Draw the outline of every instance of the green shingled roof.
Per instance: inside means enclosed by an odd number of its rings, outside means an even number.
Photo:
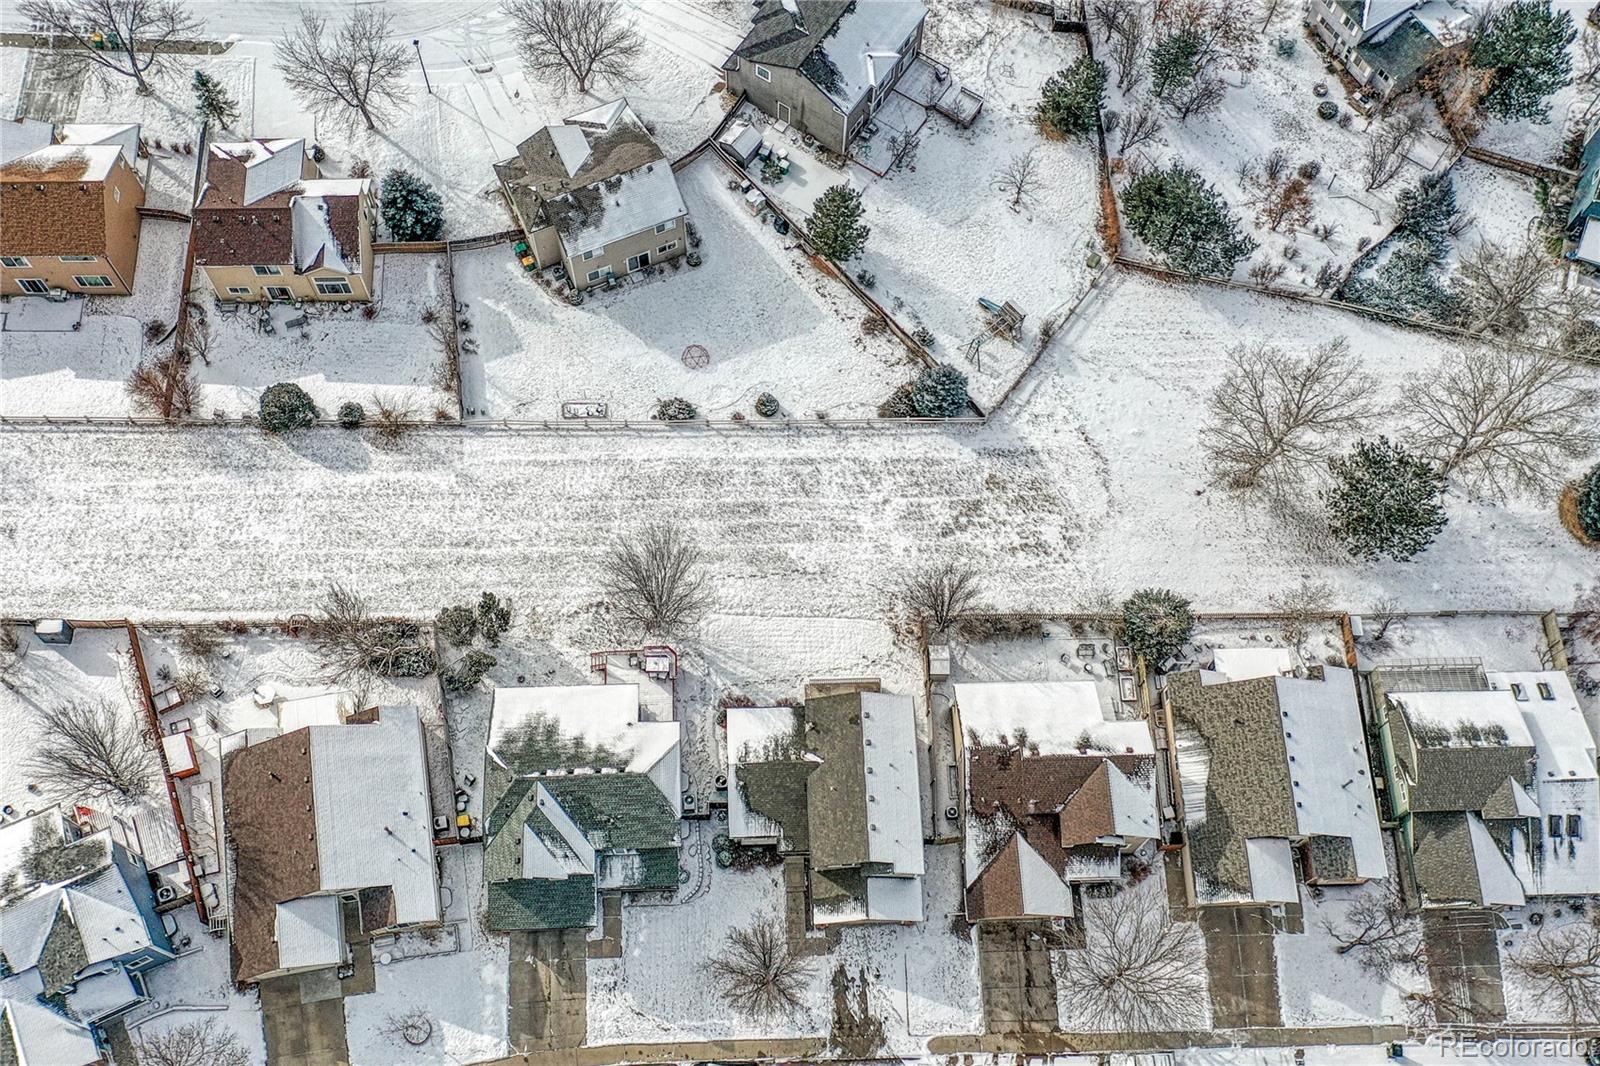
[[[653,781],[641,773],[609,773],[546,777],[538,780],[586,834],[598,850],[621,849],[677,848],[679,841],[678,817]]]
[[[499,932],[590,927],[594,925],[596,904],[594,877],[586,875],[577,875],[562,879],[522,879],[490,883],[488,887],[488,920],[491,928]]]
[[[1417,19],[1407,16],[1399,27],[1388,33],[1380,41],[1363,43],[1357,47],[1358,54],[1392,83],[1399,85],[1405,83],[1440,50],[1440,44]]]

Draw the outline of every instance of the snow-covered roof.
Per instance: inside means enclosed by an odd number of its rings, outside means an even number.
[[[1292,673],[1297,665],[1294,654],[1286,648],[1256,647],[1252,648],[1216,648],[1213,654],[1213,668],[1215,672],[1225,675],[1228,680],[1234,681]]]
[[[590,151],[588,140],[583,130],[575,125],[562,124],[549,126],[549,134],[562,165],[569,176],[575,176],[589,157]]]
[[[1154,747],[1149,728],[1144,721],[1109,721],[1096,684],[1088,681],[1063,681],[1059,682],[992,682],[958,683],[954,686],[962,731],[976,731],[982,739],[991,743],[997,735],[1025,729],[1030,746],[1037,743],[1040,754],[1065,754],[1078,751],[1078,741],[1086,732],[1098,748],[1114,752],[1153,753]]]
[[[560,236],[569,256],[580,256],[584,251],[598,250],[615,241],[687,214],[687,209],[670,166],[665,160],[659,160],[616,176],[612,181],[621,183],[615,190],[603,181],[597,191],[604,201],[604,209],[593,224],[575,227]]]
[[[1596,266],[1600,266],[1600,219],[1592,218],[1586,221],[1577,246],[1573,254],[1574,258]]]
[[[1432,36],[1442,44],[1452,44],[1463,34],[1472,18],[1471,14],[1448,0],[1426,0],[1412,11],[1412,17]]]
[[[1018,862],[1023,914],[1031,916],[1052,916],[1071,917],[1074,912],[1071,889],[1062,876],[1057,874],[1029,843],[1022,834],[1017,834]]]
[[[726,712],[726,738],[728,762],[728,833],[733,840],[770,839],[780,836],[780,827],[771,819],[751,809],[746,801],[740,778],[741,761],[761,758],[768,745],[794,733],[797,713],[793,707],[729,707]]]
[[[761,148],[762,136],[747,120],[739,119],[730,124],[718,138],[719,142],[725,146],[742,162],[749,162]]]
[[[1245,849],[1249,867],[1252,898],[1258,902],[1285,903],[1299,902],[1298,888],[1291,845],[1287,839],[1274,837],[1255,837],[1245,839]]]
[[[1276,681],[1281,722],[1300,832],[1305,836],[1320,835],[1349,838],[1353,846],[1357,875],[1366,879],[1387,876],[1387,862],[1370,775],[1368,755],[1352,671],[1343,668],[1325,667],[1323,681],[1280,676]]]
[[[577,874],[594,874],[596,869],[596,851],[591,841],[561,805],[542,785],[538,785],[534,804],[548,826],[547,831],[537,831],[532,821],[524,826],[522,862],[522,876],[530,878],[564,878]]]
[[[152,945],[152,940],[138,907],[119,868],[113,866],[95,877],[75,884],[64,891],[64,900],[77,928],[89,964],[105,961]]]
[[[384,707],[376,723],[312,728],[310,743],[319,868],[323,891],[335,892],[386,884],[392,888],[396,924],[437,921],[440,911],[432,842],[431,816],[421,723],[414,707]]]
[[[0,165],[29,154],[54,142],[54,127],[51,123],[29,118],[19,118],[12,120],[0,120]]]
[[[65,998],[73,1014],[80,1019],[95,1021],[139,1002],[145,998],[134,984],[128,971],[120,966],[77,980],[73,989]]]
[[[867,907],[867,919],[875,921],[900,922],[919,922],[923,920],[922,881],[921,877],[889,877],[874,876],[866,878]]]
[[[345,716],[356,709],[354,695],[345,690],[331,690],[323,693],[280,701],[278,708],[278,721],[281,732],[286,733],[309,726],[339,726],[344,722]]]
[[[924,872],[921,823],[921,792],[918,777],[914,704],[910,696],[863,691],[861,695],[861,720],[866,778],[869,862],[886,863],[899,874],[920,874]],[[916,887],[917,906],[920,920],[920,887]]]
[[[1486,675],[1492,689],[1522,694],[1514,700],[1535,746],[1538,760],[1538,780],[1542,782],[1553,778],[1593,780],[1597,778],[1596,761],[1596,740],[1590,732],[1568,676],[1563,670],[1522,672],[1491,672]]]
[[[5,163],[7,180],[15,181],[99,182],[108,178],[121,155],[121,148],[116,145],[84,145],[52,144]]]
[[[280,966],[285,969],[321,968],[340,965],[344,959],[344,942],[341,903],[338,895],[319,895],[305,897],[277,904],[275,928]]]
[[[89,145],[114,145],[120,148],[128,166],[137,166],[140,126],[136,123],[70,123],[62,126],[59,131],[61,143]]]
[[[874,86],[883,84],[893,71],[909,39],[927,13],[921,0],[874,0],[870,3],[858,3],[839,19],[833,32],[820,43],[820,51],[837,74],[837,79],[812,79],[848,113]]]
[[[339,245],[332,232],[329,206],[321,196],[299,195],[292,200],[294,266],[297,272],[303,273],[318,268],[326,268],[348,274],[352,273],[342,257]]]
[[[1526,902],[1523,887],[1487,828],[1476,814],[1470,812],[1466,817],[1482,902],[1487,906],[1519,906]]]
[[[1492,745],[1533,747],[1533,739],[1514,699],[1507,690],[1463,690],[1459,691],[1407,692],[1392,694],[1390,699],[1403,707],[1414,731],[1419,724],[1442,731],[1429,736],[1437,736],[1438,740],[1424,740],[1431,745],[1460,747]]]
[[[0,1011],[10,1035],[16,1060],[25,1066],[44,1063],[48,1066],[89,1066],[103,1061],[100,1050],[88,1027],[47,1006],[37,998],[44,992],[38,971],[31,969],[0,981]]]
[[[538,721],[554,722],[563,737],[581,738],[588,750],[604,749],[626,761],[620,769],[649,775],[675,810],[681,810],[680,754],[681,727],[677,721],[640,721],[639,686],[631,684],[496,688],[491,714],[488,753],[492,760],[515,771],[499,751]]]
[[[211,145],[210,151],[215,157],[233,159],[243,164],[245,171],[242,205],[248,205],[300,181],[304,165],[305,145],[302,139],[253,140],[241,142],[216,142]]]
[[[1382,26],[1389,21],[1406,12],[1417,5],[1418,0],[1368,0],[1363,4],[1362,19],[1362,28],[1364,32],[1371,31]]]

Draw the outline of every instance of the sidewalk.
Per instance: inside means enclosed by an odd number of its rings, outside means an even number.
[[[1230,1029],[1139,1033],[1037,1033],[934,1037],[928,1041],[929,1054],[982,1054],[987,1053],[1060,1054],[1080,1052],[1157,1051],[1212,1047],[1273,1047],[1339,1045],[1371,1045],[1407,1039],[1408,1030],[1402,1025],[1307,1028]]]
[[[609,1045],[515,1055],[473,1064],[477,1066],[607,1066],[622,1063],[669,1063],[703,1061],[729,1061],[813,1059],[824,1057],[828,1047],[826,1038],[757,1039]]]

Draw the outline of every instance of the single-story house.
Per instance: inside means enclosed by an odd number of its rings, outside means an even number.
[[[638,684],[602,685],[496,688],[484,774],[486,825],[484,872],[488,887],[488,923],[494,932],[593,927],[596,923],[600,892],[671,890],[679,884],[679,820],[682,811],[681,726],[676,720],[652,720],[643,715]]]
[[[1310,0],[1305,17],[1318,37],[1356,82],[1379,101],[1412,87],[1426,66],[1447,50],[1465,45],[1472,16],[1449,0]]]
[[[227,302],[311,300],[337,302],[373,299],[373,231],[376,208],[370,178],[323,178],[303,139],[257,139],[243,142],[215,143],[208,147],[203,185],[193,214],[195,263],[206,275],[218,299]]]
[[[353,712],[343,721],[320,719],[225,755],[223,773],[224,821],[235,859],[231,906],[234,980],[241,982],[342,966],[350,962],[349,938],[359,932],[370,934],[436,925],[442,917],[422,725],[415,707],[386,706]]]
[[[1340,667],[1313,665],[1296,670],[1286,651],[1280,660],[1219,648],[1209,669],[1186,670],[1169,677],[1162,700],[1169,720],[1185,839],[1186,889],[1193,904],[1290,904],[1300,902],[1299,885],[1350,885],[1389,875],[1353,671]]]
[[[1424,906],[1516,907],[1531,897],[1600,894],[1600,844],[1594,828],[1600,815],[1600,780],[1596,771],[1596,742],[1587,725],[1567,675],[1563,671],[1485,672],[1480,665],[1432,664],[1425,661],[1381,668],[1372,673],[1390,800],[1401,827],[1403,857]]]
[[[529,265],[542,270],[559,264],[580,291],[685,254],[687,250],[687,210],[669,163],[646,127],[625,99],[616,99],[543,128],[518,145],[517,154],[494,165],[509,210],[524,234]]]
[[[68,124],[58,129],[46,123],[25,119],[0,123],[0,293],[45,295],[53,291],[101,295],[129,295],[133,290],[141,225],[138,209],[145,203],[145,189],[137,171],[139,126],[131,124]]]
[[[149,875],[142,859],[115,839],[110,829],[86,833],[57,807],[0,825],[0,1029],[0,1062],[82,1066],[103,1061],[103,1027],[148,1000],[143,974],[175,957],[175,949],[157,909]]]
[[[750,30],[722,67],[730,92],[743,93],[765,113],[812,136],[826,148],[844,155],[915,59],[922,42],[927,11],[920,0],[756,0]]]
[[[1110,718],[1094,681],[957,683],[952,713],[964,796],[965,913],[969,921],[1063,918],[1076,914],[1075,887],[1087,883],[1113,883],[1123,878],[1124,857],[1142,853],[1152,863],[1160,830],[1155,797],[1156,757],[1148,722]]]
[[[909,696],[882,693],[876,680],[809,683],[802,707],[727,707],[729,837],[738,844],[775,846],[781,854],[806,857],[812,926],[923,921],[922,878],[925,871],[914,703]]]

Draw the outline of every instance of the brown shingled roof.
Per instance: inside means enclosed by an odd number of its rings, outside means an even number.
[[[37,174],[18,171],[13,164],[0,175],[0,248],[5,254],[22,256],[101,255],[107,251],[105,225],[104,188],[101,182],[40,181]]]
[[[193,214],[196,264],[220,266],[293,265],[294,247],[291,202],[304,191],[299,181],[244,205],[246,166],[240,158],[214,151],[207,160],[206,188]],[[360,202],[357,196],[326,196],[331,231],[347,258],[356,259],[360,248]],[[310,263],[308,270],[323,265]]]
[[[233,959],[235,980],[250,981],[279,967],[276,937],[276,905],[321,891],[321,880],[311,778],[310,733],[309,726],[245,748],[228,756],[224,770],[223,795],[227,831],[234,850],[236,873],[233,889]]]

